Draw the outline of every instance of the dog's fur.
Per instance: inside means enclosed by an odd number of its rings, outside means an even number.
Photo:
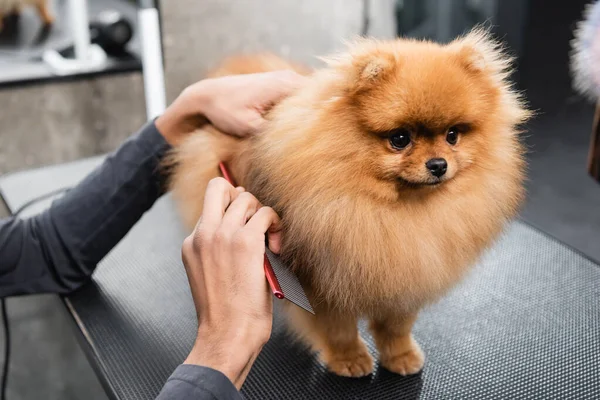
[[[0,0],[0,30],[2,30],[3,25],[2,21],[4,17],[14,13],[19,14],[25,6],[35,6],[42,21],[45,25],[49,25],[54,22],[54,18],[49,9],[48,0]]]
[[[451,288],[494,240],[517,211],[523,197],[524,162],[518,127],[530,116],[521,99],[507,81],[511,61],[485,31],[478,29],[446,45],[406,39],[387,41],[363,40],[351,45],[348,53],[328,59],[328,67],[314,72],[306,86],[271,110],[266,131],[253,139],[237,140],[209,128],[193,136],[178,149],[172,187],[188,226],[193,227],[201,212],[202,199],[208,180],[218,175],[218,161],[227,162],[237,182],[279,213],[284,223],[282,256],[300,278],[317,313],[314,317],[296,307],[288,307],[292,328],[318,352],[331,372],[346,376],[362,376],[371,373],[374,363],[357,331],[357,318],[369,318],[383,367],[403,375],[419,372],[425,357],[410,332],[419,310]],[[285,68],[302,69],[272,56],[230,59],[215,75],[255,72]],[[437,156],[447,159],[448,171],[439,181],[430,174],[424,163]],[[411,134],[412,143],[403,150],[393,149],[388,138],[400,129]],[[446,132],[455,125],[461,133],[455,146],[446,142]]]

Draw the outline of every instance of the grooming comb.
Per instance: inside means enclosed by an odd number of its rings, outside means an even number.
[[[265,246],[264,267],[265,274],[273,295],[279,299],[286,299],[314,315],[314,311],[298,279],[288,267],[284,265],[278,256],[269,250],[268,246]],[[222,175],[231,185],[236,186],[235,182],[229,173],[224,163],[220,162],[219,167]]]

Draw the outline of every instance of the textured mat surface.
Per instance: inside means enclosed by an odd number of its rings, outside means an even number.
[[[489,251],[465,281],[438,303],[424,311],[416,324],[415,335],[427,355],[426,367],[421,374],[406,379],[379,368],[372,377],[355,380],[337,377],[327,373],[319,362],[301,346],[293,343],[285,333],[280,316],[276,316],[272,338],[257,361],[242,391],[248,399],[355,399],[528,398],[593,399],[600,390],[600,267],[577,253],[521,223],[515,222],[493,249]],[[68,298],[67,302],[84,333],[87,349],[115,399],[151,399],[156,395],[171,372],[185,357],[193,342],[196,323],[192,301],[180,258],[180,245],[184,236],[169,198],[161,200],[99,266],[93,283]],[[363,325],[363,334],[374,354],[371,338]],[[74,170],[82,171],[75,165],[69,165]]]

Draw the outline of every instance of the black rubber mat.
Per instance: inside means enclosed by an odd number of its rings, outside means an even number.
[[[314,356],[287,337],[279,315],[275,319],[272,338],[255,364],[243,388],[247,399],[594,399],[600,397],[600,267],[572,250],[520,222],[515,222],[495,247],[491,249],[464,282],[438,303],[424,311],[416,324],[415,335],[427,355],[426,367],[420,375],[404,378],[378,368],[372,377],[355,380],[329,375]],[[173,370],[186,356],[194,340],[196,325],[195,313],[180,258],[180,245],[184,236],[168,196],[161,200],[100,265],[91,284],[65,300],[83,333],[84,345],[113,398],[122,399],[153,399]],[[15,181],[25,178],[31,191],[38,179],[52,181],[54,176],[80,176],[84,166],[76,163],[32,176],[27,173],[0,181],[0,190],[10,200],[15,189],[7,190],[4,181],[17,188]],[[371,338],[363,327],[364,336],[375,355]],[[27,196],[15,193],[25,202]],[[13,208],[17,202],[7,201]]]

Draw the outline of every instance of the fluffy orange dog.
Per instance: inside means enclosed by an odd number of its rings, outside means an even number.
[[[403,39],[388,41],[364,40],[351,46],[348,53],[329,60],[327,68],[314,72],[308,85],[272,109],[266,131],[253,139],[237,140],[209,128],[190,138],[174,155],[178,164],[171,183],[185,219],[191,228],[200,216],[202,199],[208,180],[219,175],[217,162],[226,160],[237,182],[279,213],[284,223],[282,257],[299,276],[314,306],[316,317],[294,307],[289,307],[290,322],[295,331],[315,349],[329,369],[339,375],[357,377],[373,372],[373,360],[357,331],[357,319],[369,318],[383,367],[403,375],[418,373],[424,365],[424,355],[410,332],[420,309],[451,288],[501,232],[506,222],[515,215],[523,197],[524,163],[518,128],[530,115],[507,80],[510,61],[484,31],[477,30],[446,45]],[[270,55],[229,60],[215,75],[235,74],[297,67]]]

